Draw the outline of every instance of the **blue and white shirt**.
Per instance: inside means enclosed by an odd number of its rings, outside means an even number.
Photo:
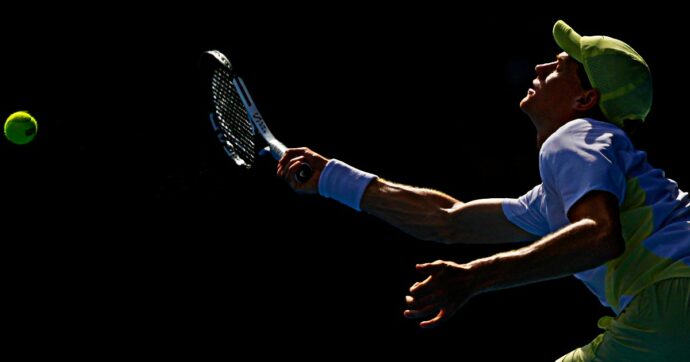
[[[540,150],[539,163],[542,183],[518,199],[503,199],[503,211],[509,220],[526,231],[539,236],[544,236],[571,224],[566,215],[570,208],[582,197],[590,191],[605,191],[614,195],[619,201],[621,222],[626,248],[623,255],[595,268],[575,274],[599,299],[603,305],[610,307],[619,315],[636,294],[646,287],[664,279],[676,277],[690,277],[690,197],[679,189],[675,182],[666,178],[663,171],[650,166],[646,159],[646,153],[635,149],[624,131],[612,124],[591,119],[575,119],[562,126],[545,141]]]

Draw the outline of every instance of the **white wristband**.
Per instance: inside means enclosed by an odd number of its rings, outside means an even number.
[[[319,194],[325,197],[332,198],[360,212],[360,202],[366,188],[371,181],[377,177],[376,175],[357,169],[341,161],[335,159],[331,159],[321,173],[318,184],[318,188]]]

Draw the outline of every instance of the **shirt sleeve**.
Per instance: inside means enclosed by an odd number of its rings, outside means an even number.
[[[516,199],[507,198],[503,200],[502,207],[504,214],[508,220],[525,231],[538,236],[544,236],[548,234],[550,229],[543,209],[544,201],[543,199],[544,195],[541,183],[535,187],[524,195]]]
[[[624,200],[626,188],[626,179],[622,166],[617,164],[617,157],[613,143],[614,135],[604,130],[587,129],[583,130],[575,128],[549,140],[544,156],[541,160],[542,179],[546,187],[555,191],[561,198],[565,215],[578,200],[591,191],[605,191],[614,195],[621,205]]]

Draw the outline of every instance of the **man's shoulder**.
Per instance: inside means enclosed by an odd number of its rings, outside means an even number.
[[[594,132],[599,133],[606,132],[618,134],[619,133],[624,134],[623,130],[617,126],[609,122],[601,121],[591,118],[577,118],[562,125],[554,134],[558,136],[573,135],[581,135],[587,133],[592,133]]]
[[[574,149],[581,143],[585,136],[594,127],[589,119],[575,119],[563,125],[546,139],[541,148],[540,153],[543,157],[549,157],[566,150]]]
[[[612,143],[614,138],[626,137],[624,132],[616,126],[608,122],[604,122],[589,118],[577,118],[563,125],[546,140],[542,146],[541,153],[546,154],[552,154],[556,152],[567,151],[575,151],[595,147],[608,146]]]

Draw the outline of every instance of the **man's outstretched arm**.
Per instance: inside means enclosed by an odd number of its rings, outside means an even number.
[[[367,188],[362,199],[361,206],[362,210],[380,218],[408,233],[421,239],[447,243],[503,243],[535,240],[537,237],[516,226],[505,217],[502,208],[502,199],[481,199],[464,203],[444,193],[434,190],[398,184],[377,177]]]
[[[501,204],[501,199],[484,199],[464,203],[444,193],[433,190],[398,184],[376,177],[367,184],[359,202],[355,207],[367,212],[420,239],[449,243],[504,243],[534,240],[538,238],[514,225],[504,215]],[[284,157],[279,161],[277,173],[287,181],[298,193],[319,193],[319,180],[329,160],[307,148],[287,149]],[[309,163],[314,172],[312,178],[304,183],[296,182],[295,175],[301,163]]]
[[[568,214],[571,224],[556,232],[526,247],[475,260],[466,264],[460,264],[444,261],[418,265],[417,269],[426,275],[426,279],[410,287],[410,295],[406,298],[409,308],[404,314],[410,318],[426,318],[419,326],[426,327],[435,326],[450,317],[468,300],[473,296],[486,291],[504,289],[535,282],[562,277],[593,268],[624,253],[625,245],[622,237],[617,200],[611,193],[600,191],[593,191],[581,198],[570,210]]]

